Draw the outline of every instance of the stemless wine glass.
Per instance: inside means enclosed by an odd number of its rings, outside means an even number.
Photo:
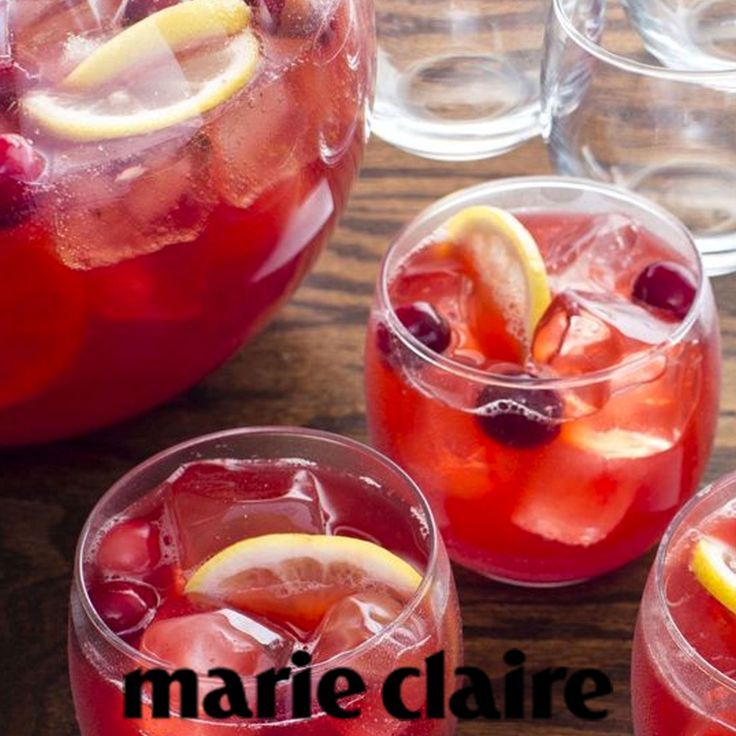
[[[632,708],[635,736],[729,736],[736,733],[736,681],[734,677],[734,650],[727,647],[736,632],[736,617],[707,593],[691,572],[692,556],[696,546],[709,534],[725,540],[734,538],[736,489],[736,474],[731,474],[704,489],[685,506],[673,521],[662,542],[643,595],[635,636],[632,660]]]
[[[693,232],[709,274],[729,272],[736,269],[736,142],[736,64],[721,71],[695,71],[685,53],[676,69],[662,64],[647,51],[637,28],[631,24],[620,0],[554,0],[542,73],[542,127],[554,165],[562,173],[618,183],[646,195],[671,210]]]
[[[532,586],[566,585],[604,574],[638,557],[656,542],[679,507],[695,490],[710,453],[716,423],[720,378],[720,342],[713,296],[690,235],[668,212],[627,191],[594,182],[556,177],[499,180],[454,193],[425,210],[394,240],[383,261],[366,338],[365,361],[366,412],[372,442],[415,477],[431,501],[452,560],[499,581]],[[532,357],[509,364],[490,351],[504,340],[495,312],[486,308],[471,277],[456,278],[463,267],[445,256],[444,223],[466,209],[485,206],[507,209],[524,223],[542,253],[554,297],[530,340]],[[698,284],[698,296],[675,332],[645,334],[653,326],[643,311],[630,311],[630,285],[642,268],[663,258],[687,264]],[[420,340],[421,327],[398,316],[411,305],[426,305],[450,325],[446,348],[436,351]],[[576,321],[586,310],[574,302],[579,293],[600,295],[600,319]],[[489,425],[493,416],[510,421],[505,430]],[[509,275],[494,265],[493,273],[500,281]],[[550,364],[544,354],[567,355]],[[544,329],[551,324],[568,326],[561,331]]]
[[[504,153],[539,133],[539,77],[547,4],[544,0],[453,0],[441,3],[428,3],[424,0],[377,0],[378,62],[377,96],[373,119],[373,130],[383,139],[411,153],[439,160],[467,160],[485,158]]]
[[[461,631],[456,592],[447,555],[430,510],[419,488],[399,467],[370,448],[342,437],[308,429],[276,427],[239,429],[201,437],[162,452],[131,471],[105,494],[91,513],[79,540],[71,595],[69,666],[76,713],[82,736],[269,736],[395,733],[397,721],[381,704],[382,683],[390,672],[402,666],[424,666],[424,659],[443,650],[450,693],[461,654]],[[242,676],[250,707],[256,711],[251,688],[254,673],[286,665],[294,648],[311,651],[314,688],[326,670],[349,666],[366,682],[366,691],[351,700],[363,716],[347,720],[333,720],[312,702],[313,718],[292,720],[288,687],[276,694],[276,720],[235,717],[222,720],[180,718],[174,701],[172,719],[157,719],[145,694],[141,718],[123,718],[123,677],[139,668],[192,669],[200,674],[200,694],[208,687],[207,672],[214,667],[227,667]],[[347,587],[355,584],[356,557],[312,557],[329,540],[340,543],[331,550],[373,548],[372,557],[362,557],[365,574],[389,560],[393,583],[409,567],[413,590],[404,598],[380,597],[380,590],[368,589],[330,603],[317,628],[300,626],[297,632],[265,605],[257,613],[248,607],[250,595],[237,604],[216,601],[214,608],[188,595],[193,569],[200,571],[235,540],[261,544],[275,534],[270,563],[248,576],[262,600],[264,591],[276,589],[276,599],[290,595],[290,609],[314,616],[315,604],[337,575]],[[400,724],[402,736],[450,736],[456,724],[453,718],[430,720],[424,716]],[[405,684],[403,691],[406,706],[421,708],[426,701],[425,685]],[[317,569],[324,573],[318,586],[298,586]],[[282,560],[290,555],[293,563],[290,577]],[[236,591],[249,587],[241,576]],[[273,585],[277,574],[288,584]]]

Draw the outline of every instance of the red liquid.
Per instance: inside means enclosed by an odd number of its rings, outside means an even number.
[[[427,365],[387,340],[381,309],[374,310],[366,343],[366,406],[373,443],[405,468],[429,496],[449,550],[456,561],[489,576],[529,584],[551,584],[578,581],[610,571],[639,556],[658,539],[676,510],[694,491],[709,455],[716,420],[719,384],[719,340],[712,298],[706,293],[700,318],[683,340],[646,361],[634,371],[615,373],[610,379],[556,392],[562,409],[558,434],[534,447],[509,446],[485,432],[477,416],[482,383]],[[652,261],[683,260],[654,235],[619,216],[567,215],[563,213],[521,216],[544,256],[555,298],[534,335],[531,363],[524,368],[522,344],[508,329],[507,318],[485,300],[471,265],[456,245],[432,242],[409,255],[388,284],[393,308],[418,301],[430,302],[450,325],[452,337],[444,356],[485,371],[508,370],[512,364],[546,377],[576,377],[619,365],[665,339],[678,325],[666,316],[631,302],[635,277]],[[599,229],[593,240],[596,258],[575,251],[594,223]],[[622,248],[606,229],[629,241]]]
[[[82,736],[123,736],[247,734],[366,734],[377,732],[407,736],[451,734],[453,720],[400,722],[386,714],[380,699],[382,681],[389,672],[401,666],[417,666],[434,653],[445,650],[449,689],[460,655],[460,629],[457,602],[446,558],[441,558],[431,591],[391,637],[380,639],[380,630],[394,621],[408,603],[384,592],[367,590],[349,595],[331,606],[320,623],[309,629],[297,629],[289,622],[190,598],[184,592],[184,583],[206,559],[240,539],[280,532],[345,535],[376,542],[423,572],[428,562],[428,548],[410,508],[385,488],[378,490],[354,475],[291,461],[210,461],[188,465],[105,526],[89,547],[85,565],[85,585],[97,610],[122,639],[145,654],[166,661],[168,668],[189,667],[201,672],[213,667],[228,667],[242,675],[251,708],[255,708],[254,674],[273,667],[288,666],[293,651],[307,649],[317,665],[341,654],[338,664],[356,670],[368,685],[368,692],[357,700],[363,714],[359,719],[343,721],[326,717],[314,704],[315,718],[290,725],[240,720],[223,722],[152,719],[146,704],[143,719],[122,719],[121,677],[140,665],[114,651],[91,626],[81,608],[78,591],[73,591],[69,657],[72,686]],[[403,689],[409,707],[421,707],[424,701],[423,687],[410,684]],[[284,690],[276,702],[281,721],[287,718],[291,705]],[[351,655],[353,649],[373,639],[375,645]],[[313,670],[315,684],[320,672]]]
[[[0,445],[44,441],[84,431],[136,414],[182,391],[219,365],[264,325],[309,269],[344,207],[364,146],[364,110],[372,73],[372,29],[364,0],[336,0],[318,37],[315,28],[292,37],[254,22],[262,50],[262,73],[238,93],[194,122],[155,133],[101,143],[73,144],[42,134],[30,120],[0,113],[0,132],[21,132],[48,161],[47,172],[34,190],[34,208],[25,221],[0,228]],[[63,56],[71,38],[88,38],[99,32],[86,4],[37,4],[12,15],[15,60],[40,72],[31,86],[51,89],[74,65]],[[165,64],[153,73],[169,73]]]
[[[632,703],[636,736],[727,736],[736,733],[736,626],[736,616],[706,592],[689,569],[695,541],[702,535],[708,535],[732,547],[736,542],[736,521],[732,506],[727,515],[722,511],[704,521],[695,533],[684,535],[673,547],[667,558],[664,571],[665,593],[672,622],[694,652],[686,652],[678,647],[664,620],[663,606],[656,594],[656,583],[652,574],[643,598],[635,640],[632,664]],[[699,655],[724,675],[723,682],[705,672],[698,663]]]

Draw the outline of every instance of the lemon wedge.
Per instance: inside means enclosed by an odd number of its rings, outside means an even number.
[[[279,622],[290,623],[303,630],[313,630],[332,605],[353,594],[368,590],[381,590],[390,592],[406,602],[421,584],[421,576],[411,565],[398,556],[371,542],[350,537],[316,534],[284,533],[265,535],[244,540],[227,547],[199,567],[186,584],[185,593],[191,597],[229,606]]]
[[[591,426],[584,420],[573,422],[563,425],[562,435],[572,444],[578,448],[597,456],[608,460],[648,458],[667,451],[672,448],[673,443],[669,438],[651,434],[615,427],[599,430]]]
[[[506,318],[509,332],[528,347],[531,343],[535,327],[551,302],[551,295],[544,261],[534,238],[518,219],[508,211],[489,206],[473,206],[463,210],[450,219],[445,226],[450,240],[467,248],[483,287]]]
[[[259,42],[249,27],[250,11],[242,0],[190,0],[161,10],[126,29],[96,50],[76,67],[62,83],[59,92],[33,91],[20,100],[22,112],[43,129],[65,139],[82,142],[120,138],[154,132],[194,118],[223,103],[249,82],[256,72],[260,54]],[[182,52],[175,58],[173,52]]]
[[[731,612],[736,614],[736,571],[730,564],[734,559],[734,551],[722,543],[709,537],[704,537],[697,542],[691,559],[690,568],[698,581],[711,595]]]
[[[62,86],[67,89],[89,89],[109,81],[122,74],[140,59],[154,55],[162,50],[177,51],[190,44],[233,35],[245,29],[249,24],[251,15],[250,10],[243,0],[190,0],[158,11],[129,27],[109,40],[78,65],[63,81]]]

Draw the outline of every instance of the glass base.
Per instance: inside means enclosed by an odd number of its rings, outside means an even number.
[[[488,580],[511,586],[520,588],[539,589],[551,589],[564,588],[584,584],[594,578],[583,578],[567,581],[545,582],[538,582],[520,581],[489,574],[479,573]]]
[[[478,561],[460,553],[450,545],[448,545],[448,552],[453,564],[464,568],[489,580],[506,585],[522,588],[545,589],[563,588],[583,584],[595,578],[591,577],[578,578],[567,580],[535,581],[521,580],[507,577],[485,571],[479,566]]]
[[[703,71],[732,70],[736,64],[736,26],[733,22],[733,0],[703,0],[697,3],[682,3],[677,7],[663,0],[653,3],[646,0],[623,0],[633,22],[643,39],[648,51],[666,66],[675,69],[689,69]]]
[[[379,51],[378,70],[378,92],[371,128],[382,139],[412,154],[436,160],[454,161],[475,160],[497,156],[510,150],[540,133],[538,84],[505,58],[478,54],[447,54],[423,60],[400,73],[392,66],[387,56]]]

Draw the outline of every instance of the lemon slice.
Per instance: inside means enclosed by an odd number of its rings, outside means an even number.
[[[488,206],[474,206],[465,209],[450,219],[445,226],[450,240],[467,248],[483,286],[507,320],[507,329],[527,347],[531,344],[533,333],[538,322],[551,302],[551,295],[545,265],[534,238],[518,219],[505,210]]]
[[[730,564],[734,559],[734,551],[722,543],[708,537],[701,538],[695,548],[691,559],[690,568],[698,581],[709,593],[732,613],[736,614],[736,571]]]
[[[562,432],[564,437],[573,445],[592,454],[609,460],[622,459],[638,459],[650,457],[667,451],[672,448],[673,443],[670,439],[654,434],[649,434],[617,427],[603,430],[598,430],[589,426],[583,419],[582,421],[572,422],[564,426]]]
[[[190,0],[184,3],[161,10],[125,30],[92,53],[63,81],[59,92],[38,91],[27,94],[21,101],[22,112],[45,130],[65,139],[82,142],[120,138],[154,132],[199,116],[227,100],[250,81],[257,68],[260,52],[258,41],[248,26],[251,14],[242,0]],[[166,51],[160,62],[155,61],[156,51]],[[149,62],[148,74],[141,70],[142,60]],[[173,58],[172,51],[182,51],[180,58]]]
[[[89,89],[109,81],[122,74],[141,59],[165,51],[176,51],[190,44],[233,35],[245,29],[249,24],[251,15],[250,10],[243,0],[190,0],[158,11],[126,29],[109,40],[78,65],[63,81],[62,86],[67,89]]]
[[[187,595],[260,615],[272,621],[289,623],[305,631],[313,630],[334,604],[355,593],[370,590],[388,591],[406,602],[420,585],[421,577],[415,569],[401,558],[374,543],[349,537],[290,533],[254,537],[231,545],[203,564],[188,581],[185,590]]]

